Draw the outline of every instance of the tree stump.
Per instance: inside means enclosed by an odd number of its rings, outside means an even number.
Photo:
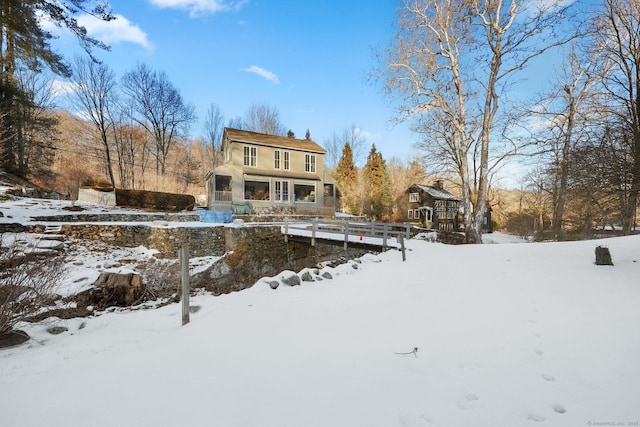
[[[613,265],[612,259],[610,253],[609,248],[602,246],[597,246],[595,250],[596,261],[596,265]]]

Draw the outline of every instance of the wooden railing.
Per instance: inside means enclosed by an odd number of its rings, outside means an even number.
[[[231,202],[232,200],[232,192],[230,191],[215,191],[214,194],[214,199],[215,201],[226,202]]]
[[[405,238],[410,238],[411,234],[412,224],[406,223],[390,223],[374,222],[352,221],[345,220],[341,221],[334,221],[320,220],[316,217],[310,222],[292,222],[285,218],[284,231],[286,241],[291,231],[296,230],[303,230],[307,232],[311,232],[311,244],[314,246],[319,233],[326,233],[339,234],[343,236],[340,240],[344,240],[344,248],[346,249],[351,237],[355,236],[359,239],[361,237],[377,237],[382,239],[382,244],[383,248],[388,247],[388,238],[396,238],[402,246]]]

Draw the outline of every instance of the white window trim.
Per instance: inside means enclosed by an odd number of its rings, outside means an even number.
[[[290,170],[290,152],[288,151],[283,151],[283,159],[282,157],[283,165],[283,170]]]
[[[409,196],[409,201],[412,202],[419,202],[419,193],[415,192],[416,193],[410,193]]]
[[[256,147],[249,145],[244,145],[243,148],[243,165],[249,167],[257,167],[258,163],[258,152],[257,147]],[[249,164],[246,164],[245,161],[246,158],[245,151],[247,148],[249,151]],[[251,159],[255,159],[252,165]],[[255,155],[251,154],[255,153]]]
[[[277,149],[275,150],[274,151],[274,168],[277,169],[281,169],[282,160],[281,157],[281,151]]]
[[[316,173],[316,155],[314,154],[305,154],[305,172],[312,173]]]

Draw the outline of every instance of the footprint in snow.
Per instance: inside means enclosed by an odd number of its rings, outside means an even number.
[[[564,406],[560,404],[555,404],[552,406],[554,411],[557,413],[562,414],[566,413],[566,410]]]
[[[546,418],[543,416],[539,414],[534,413],[530,413],[527,418],[527,420],[533,421],[536,422],[542,422],[546,421]]]
[[[479,399],[479,397],[473,393],[464,393],[458,400],[457,405],[462,409],[471,409],[475,407]]]
[[[544,352],[543,351],[538,349],[535,349],[532,351],[536,354],[540,356],[544,355]]]
[[[544,373],[546,374],[542,374],[542,376],[544,380],[549,382],[553,382],[555,381],[555,377],[552,375],[548,374]]]

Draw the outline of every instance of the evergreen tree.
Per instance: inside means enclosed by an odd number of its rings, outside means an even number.
[[[348,213],[355,214],[360,214],[360,206],[357,188],[357,183],[358,171],[353,160],[353,153],[349,142],[345,142],[341,157],[335,170],[334,175],[338,189],[341,193],[343,209]]]
[[[91,47],[108,48],[103,43],[88,36],[85,28],[78,24],[75,16],[80,13],[89,13],[98,18],[107,21],[114,19],[107,4],[102,2],[94,7],[87,6],[95,2],[87,0],[2,0],[0,4],[0,165],[6,169],[26,175],[25,165],[20,163],[20,152],[24,151],[24,127],[30,124],[22,122],[24,108],[30,108],[34,101],[32,94],[24,91],[18,80],[18,73],[22,70],[38,73],[47,68],[56,74],[66,77],[70,76],[71,70],[61,55],[52,50],[50,42],[55,36],[42,28],[41,23],[45,19],[61,27],[65,27],[75,34],[83,48],[91,55]]]
[[[308,128],[305,135],[305,139],[308,140],[312,139],[311,138],[311,135],[309,130]]]
[[[391,182],[384,160],[381,153],[377,151],[373,144],[363,171],[363,175],[365,191],[363,207],[364,214],[375,220],[389,219],[392,213],[393,201],[393,194]]]

